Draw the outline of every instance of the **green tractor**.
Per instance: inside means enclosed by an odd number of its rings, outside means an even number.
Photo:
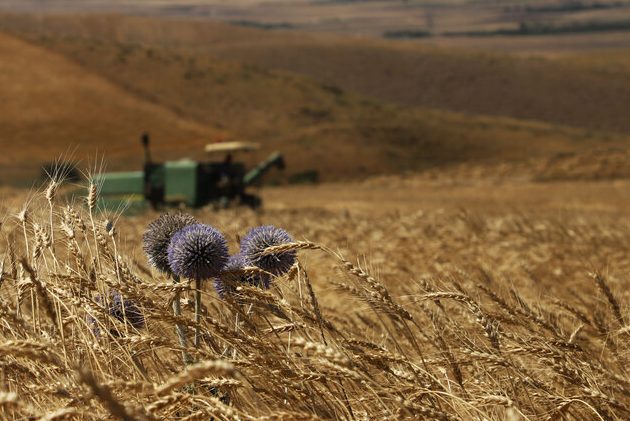
[[[104,173],[98,176],[98,181],[101,185],[99,200],[99,209],[117,209],[124,206],[133,211],[145,208],[149,205],[155,209],[184,206],[195,208],[210,205],[220,208],[236,205],[245,205],[254,209],[260,207],[262,202],[259,196],[246,192],[247,188],[257,182],[272,168],[284,169],[284,159],[280,153],[276,152],[247,172],[244,163],[232,162],[233,154],[237,152],[250,152],[258,149],[258,144],[242,142],[227,142],[208,144],[204,150],[209,154],[223,154],[223,161],[199,162],[187,159],[157,163],[152,161],[149,146],[149,138],[146,134],[141,137],[145,153],[144,171]]]

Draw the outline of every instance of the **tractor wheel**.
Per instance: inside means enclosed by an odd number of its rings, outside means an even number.
[[[259,209],[262,205],[262,199],[259,197],[255,195],[248,194],[245,194],[241,195],[241,204],[245,205],[249,207],[254,210]]]

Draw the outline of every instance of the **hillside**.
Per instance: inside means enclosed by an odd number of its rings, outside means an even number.
[[[217,55],[245,61],[272,68],[279,68],[310,76],[325,83],[334,83],[347,89],[383,100],[406,105],[434,108],[466,113],[494,115],[537,120],[589,129],[630,133],[630,122],[627,118],[626,105],[630,100],[630,73],[611,74],[593,69],[588,65],[578,66],[558,60],[552,60],[423,47],[348,42],[334,45],[326,42],[305,41],[298,44],[285,45],[274,43],[219,47],[214,51]]]
[[[4,60],[3,85],[23,87],[21,91],[11,90],[4,104],[8,123],[1,129],[8,153],[15,147],[15,167],[28,158],[30,173],[42,161],[58,156],[78,144],[78,157],[93,156],[97,150],[106,155],[111,168],[138,169],[142,154],[137,138],[145,129],[153,134],[156,158],[201,157],[201,146],[217,136],[262,142],[262,152],[248,160],[249,165],[275,149],[286,154],[289,175],[317,169],[322,180],[358,178],[373,174],[419,171],[463,163],[488,164],[587,151],[595,147],[626,147],[628,137],[539,122],[502,117],[465,114],[427,108],[405,107],[365,96],[297,74],[222,58],[202,48],[184,48],[175,35],[172,44],[160,46],[157,38],[145,43],[123,41],[140,29],[156,36],[168,37],[168,32],[154,31],[157,24],[171,29],[169,20],[110,17],[80,19],[86,26],[72,35],[72,24],[64,28],[43,25],[35,32],[26,31],[19,34],[27,43],[4,35],[1,57],[16,57]],[[215,34],[236,47],[258,31],[236,27],[234,34],[225,31]],[[41,157],[23,152],[18,143],[40,145]],[[194,30],[183,38],[198,46]],[[122,22],[131,22],[128,30],[117,25]],[[148,22],[145,27],[135,26],[136,21]],[[91,28],[86,25],[94,19],[95,24]],[[37,69],[29,63],[42,63]],[[283,37],[280,32],[270,37]]]
[[[33,175],[42,162],[53,160],[62,155],[71,155],[78,159],[94,158],[97,153],[113,158],[107,162],[109,168],[120,168],[138,164],[142,157],[138,139],[141,132],[150,128],[164,141],[155,154],[160,157],[199,146],[199,140],[212,133],[207,127],[181,117],[155,104],[139,99],[102,78],[87,72],[79,66],[56,54],[5,35],[0,34],[0,86],[2,86],[0,106],[0,176],[3,181],[9,181]]]
[[[323,85],[301,76],[219,59],[206,53],[174,51],[170,49],[74,38],[48,36],[36,41],[79,64],[85,72],[93,73],[116,84],[118,88],[142,103],[149,103],[174,115],[183,116],[205,127],[217,127],[229,137],[259,141],[264,145],[259,157],[273,150],[281,150],[287,157],[289,174],[316,169],[324,180],[359,177],[371,174],[415,171],[462,162],[492,162],[542,156],[587,149],[602,142],[617,145],[625,139],[568,128],[505,118],[474,116],[424,109],[406,109],[369,100],[328,85]],[[173,144],[162,132],[161,124],[146,124],[144,129],[156,134],[156,146],[178,149],[180,156],[200,149],[201,140],[196,144]],[[133,169],[138,166],[139,148],[134,142],[134,149],[127,150],[126,162],[134,162]],[[56,138],[59,145],[65,144],[67,137]],[[55,136],[57,129],[48,133]]]
[[[470,114],[493,115],[535,120],[599,131],[630,133],[630,121],[627,117],[626,106],[630,101],[630,71],[609,71],[587,61],[577,63],[571,59],[547,59],[434,47],[414,42],[367,40],[284,31],[267,31],[226,25],[217,22],[116,16],[112,15],[28,17],[9,15],[0,20],[0,28],[43,41],[57,38],[90,40],[95,43],[111,42],[206,55],[252,64],[267,69],[285,70],[312,78],[318,82],[386,102],[408,106],[438,109]]]

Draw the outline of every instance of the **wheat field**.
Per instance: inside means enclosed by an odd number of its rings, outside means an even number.
[[[630,417],[630,379],[627,372],[629,335],[625,276],[630,266],[630,220],[617,212],[585,207],[575,212],[541,211],[533,207],[465,210],[456,206],[382,207],[373,199],[367,208],[270,205],[262,214],[240,209],[217,212],[197,210],[193,216],[225,233],[232,253],[238,252],[238,239],[251,227],[268,223],[288,230],[296,241],[280,246],[283,252],[294,249],[299,257],[288,273],[273,279],[270,290],[240,284],[234,294],[220,299],[211,282],[203,283],[200,322],[194,320],[193,282],[176,282],[150,268],[142,249],[142,234],[158,212],[131,217],[97,213],[80,195],[71,200],[53,182],[40,191],[4,193],[2,229],[2,275],[0,283],[0,419],[248,420],[259,419],[341,419],[364,420],[413,419],[462,420],[621,420]],[[127,312],[112,312],[107,299],[116,290]],[[304,193],[324,197],[322,192],[304,187]],[[373,192],[373,187],[349,186],[345,188]],[[92,189],[87,199],[92,205],[99,191]],[[176,299],[182,312],[176,316],[171,308]],[[182,342],[175,329],[180,328],[188,340]],[[289,195],[292,191],[279,189],[272,194]],[[198,345],[192,340],[198,328]],[[133,322],[139,313],[143,323]]]

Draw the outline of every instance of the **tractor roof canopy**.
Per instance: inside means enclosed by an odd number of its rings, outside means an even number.
[[[259,144],[255,143],[247,142],[241,142],[236,141],[232,142],[223,142],[208,144],[205,147],[205,152],[210,153],[224,153],[242,151],[253,151],[259,149]]]

